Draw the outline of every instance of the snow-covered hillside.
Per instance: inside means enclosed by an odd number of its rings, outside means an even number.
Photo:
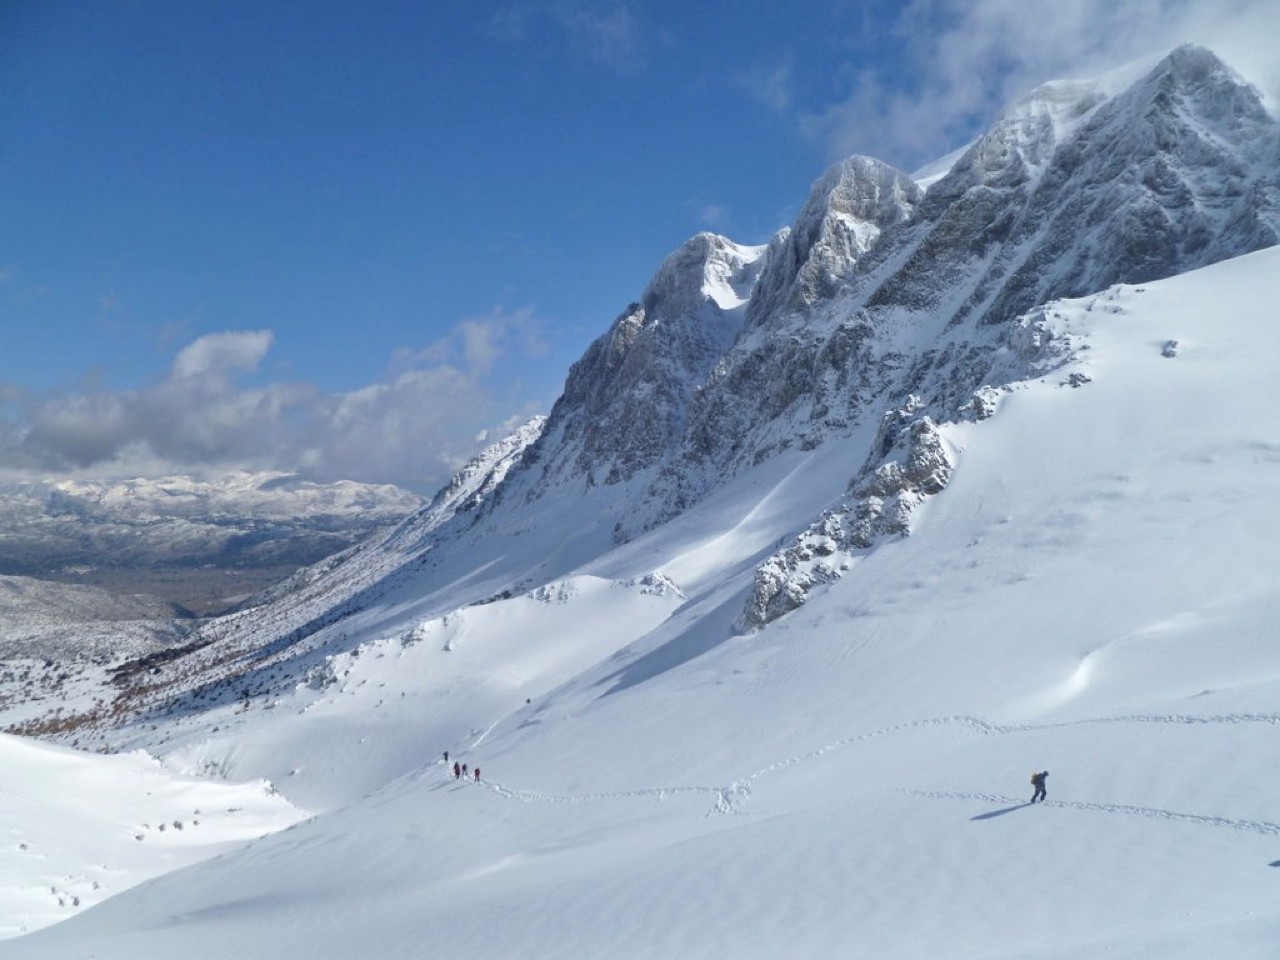
[[[1255,96],[1206,51],[1184,47],[1126,84],[1055,84],[1017,104],[923,194],[880,163],[848,162],[818,181],[798,225],[762,251],[704,235],[685,245],[572,372],[557,408],[484,454],[427,508],[382,538],[300,574],[259,609],[212,622],[171,653],[118,665],[107,685],[70,690],[48,734],[117,750],[146,749],[172,777],[270,783],[313,819],[119,895],[38,932],[0,943],[0,957],[53,958],[523,956],[696,957],[1273,958],[1280,935],[1280,780],[1271,760],[1280,731],[1280,586],[1280,425],[1271,417],[1280,352],[1271,317],[1280,289],[1276,198],[1280,133]],[[92,825],[70,836],[58,869],[84,877],[101,859]],[[13,832],[47,832],[53,812],[30,802],[11,809]],[[13,894],[47,881],[11,850]],[[127,779],[109,757],[77,756],[105,784]],[[1047,804],[1028,807],[1031,771],[1049,770]],[[474,772],[455,780],[443,751]]]

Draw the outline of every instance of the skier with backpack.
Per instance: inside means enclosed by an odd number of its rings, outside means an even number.
[[[1046,792],[1045,781],[1049,773],[1047,770],[1042,772],[1033,772],[1031,779],[1031,783],[1035,789],[1030,803],[1035,804],[1037,800],[1044,801],[1046,798]]]

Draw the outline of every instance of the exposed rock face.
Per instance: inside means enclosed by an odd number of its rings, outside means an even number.
[[[1094,84],[1051,84],[1032,93],[1003,116],[929,192],[911,229],[878,249],[871,268],[892,266],[868,298],[868,305],[944,312],[955,322],[974,315],[987,324],[1005,322],[1052,298],[1082,296],[1119,282],[1135,283],[1164,277],[1277,243],[1276,188],[1280,146],[1275,125],[1256,94],[1206,49],[1183,46],[1125,92],[1107,99]]]
[[[1127,90],[1111,97],[1094,83],[1050,83],[1013,106],[919,202],[910,221],[886,233],[856,262],[841,295],[808,311],[803,328],[789,321],[750,352],[742,341],[718,368],[720,379],[701,396],[702,437],[735,436],[734,452],[768,452],[770,437],[752,426],[791,413],[792,441],[813,444],[825,429],[859,421],[876,408],[919,409],[925,423],[991,415],[994,388],[1050,369],[1071,355],[1042,303],[1170,275],[1276,243],[1280,233],[1276,202],[1280,133],[1253,91],[1206,50],[1184,46]],[[838,574],[836,551],[867,547],[884,534],[906,532],[912,510],[936,485],[907,483],[890,493],[905,474],[891,456],[877,467],[874,448],[846,502],[828,512],[792,545],[766,561],[741,622],[757,626],[798,603],[812,585]],[[842,368],[838,384],[818,360],[856,331],[857,349]],[[764,368],[787,371],[765,389],[745,387],[763,361]],[[745,397],[757,398],[752,409],[741,409]]]
[[[546,426],[547,417],[534,416],[510,435],[490,445],[470,460],[434,498],[431,502],[407,527],[420,525],[424,518],[429,518],[428,525],[437,526],[458,512],[472,510],[484,504],[499,488],[512,467],[532,444],[541,436]]]
[[[1276,183],[1280,137],[1255,92],[1206,50],[1185,46],[1119,93],[1098,82],[1049,83],[1020,100],[926,194],[905,174],[875,160],[856,156],[833,166],[815,183],[797,221],[766,248],[744,248],[711,234],[699,234],[666,259],[639,301],[631,305],[573,367],[542,436],[513,473],[500,500],[528,504],[567,484],[589,498],[593,488],[626,485],[632,504],[615,528],[617,540],[629,539],[677,515],[725,480],[787,449],[811,449],[904,406],[912,395],[935,422],[980,415],[992,389],[1044,367],[1052,357],[1026,350],[1019,337],[1053,337],[1029,312],[1048,301],[1176,273],[1275,242],[1280,232]]]
[[[926,194],[901,170],[858,156],[835,165],[816,181],[796,222],[765,248],[746,248],[709,233],[696,236],[667,258],[644,293],[576,363],[541,435],[483,504],[491,525],[529,517],[531,505],[555,499],[578,516],[591,515],[604,490],[625,488],[626,508],[613,526],[615,540],[628,540],[678,515],[728,478],[788,449],[806,449],[866,433],[858,429],[875,423],[880,431],[844,498],[764,568],[797,572],[795,584],[758,591],[743,623],[762,623],[802,597],[799,581],[834,575],[819,562],[825,538],[845,553],[908,531],[914,508],[945,485],[952,466],[937,425],[991,416],[1004,385],[1046,373],[1069,359],[1074,345],[1053,320],[1051,301],[1180,272],[1277,242],[1280,233],[1280,128],[1262,107],[1259,96],[1207,50],[1183,46],[1123,90],[1101,82],[1054,82],[1015,102]]]
[[[808,199],[793,227],[778,234],[770,247],[767,264],[749,310],[751,323],[767,323],[783,312],[801,310],[835,295],[849,278],[859,259],[874,245],[883,230],[908,221],[924,193],[907,174],[870,157],[853,156],[828,169],[813,186]]]
[[[738,625],[750,629],[758,627],[802,605],[812,587],[831,581],[848,568],[852,551],[869,549],[884,537],[909,534],[912,514],[926,497],[942,492],[951,476],[954,462],[934,422],[922,413],[919,398],[909,397],[904,407],[886,412],[866,464],[851,483],[846,501],[827,511],[789,546],[767,558],[757,569],[752,591]]]
[[[545,478],[577,476],[591,483],[618,483],[668,457],[681,439],[689,399],[737,335],[765,248],[739,246],[719,236],[705,233],[695,236],[667,258],[638,302],[630,305],[602,338],[595,341],[569,372],[563,394],[550,413],[545,440],[537,452]]]

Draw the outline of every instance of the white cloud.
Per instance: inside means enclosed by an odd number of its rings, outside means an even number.
[[[221,376],[241,371],[251,371],[256,369],[271,347],[274,335],[269,331],[249,332],[225,332],[203,336],[181,350],[173,365],[173,376],[178,379],[187,379],[204,376]]]
[[[499,327],[480,321],[464,321],[460,326],[459,334],[462,340],[465,360],[468,369],[477,375],[485,376],[492,372],[495,363],[504,346],[501,340],[505,332]]]
[[[958,146],[1018,95],[1052,78],[1094,76],[1132,60],[1164,52],[1185,41],[1210,47],[1269,95],[1274,105],[1280,90],[1280,62],[1273,43],[1280,34],[1280,5],[1272,0],[1076,0],[1070,3],[1027,3],[1023,0],[914,0],[899,16],[897,28],[905,43],[904,61],[894,64],[892,77],[874,66],[850,70],[845,79],[845,96],[800,116],[801,129],[833,157],[860,151],[911,167]]]
[[[499,357],[516,355],[531,356],[543,355],[546,349],[531,307],[514,310],[494,309],[487,314],[461,319],[445,337],[420,349],[400,348],[393,357],[393,372],[427,364],[449,364],[460,368],[470,378],[482,378],[492,374]]]
[[[345,393],[329,393],[302,381],[248,385],[243,378],[258,368],[274,342],[270,331],[230,331],[201,337],[181,349],[164,379],[135,391],[114,391],[91,383],[41,396],[12,386],[0,391],[0,475],[17,476],[154,474],[176,472],[207,474],[236,469],[301,471],[318,479],[352,479],[394,483],[431,493],[476,449],[476,435],[500,429],[510,418],[512,404],[504,369],[542,348],[532,310],[497,311],[461,321],[443,340],[419,351],[400,351],[388,380]]]

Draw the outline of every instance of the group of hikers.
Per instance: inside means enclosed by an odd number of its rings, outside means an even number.
[[[452,770],[455,780],[460,780],[467,779],[468,775],[468,765],[464,763],[461,764],[455,760],[452,765]],[[473,771],[475,783],[481,781],[481,772],[478,766]],[[447,768],[449,763],[449,753],[446,749],[443,754],[444,762]]]

